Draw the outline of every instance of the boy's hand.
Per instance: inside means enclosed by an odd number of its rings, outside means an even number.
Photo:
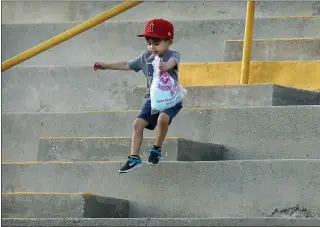
[[[177,65],[176,60],[172,58],[170,58],[165,64],[161,59],[159,66],[161,72],[170,70],[171,69]]]
[[[169,70],[169,67],[168,69],[167,64],[161,61],[159,65],[159,68],[161,72]]]
[[[104,63],[100,62],[97,62],[93,65],[95,66],[93,67],[95,71],[99,69],[100,70],[104,70]]]

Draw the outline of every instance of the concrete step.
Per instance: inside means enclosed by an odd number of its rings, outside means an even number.
[[[16,67],[7,71],[2,74],[2,95],[3,99],[2,106],[2,111],[17,112],[71,112],[95,110],[125,109],[129,109],[127,94],[132,95],[132,91],[137,85],[146,84],[145,76],[137,74],[132,71],[127,72],[117,71],[100,71],[94,72],[93,66],[61,67],[56,67],[52,66],[44,67]]]
[[[263,217],[271,215],[285,209],[289,210],[298,205],[305,208],[314,217],[320,214],[320,193],[319,189],[320,175],[320,158],[310,160],[262,160],[228,161],[194,162],[161,162],[157,167],[145,164],[140,168],[128,174],[119,174],[118,170],[125,162],[67,162],[45,163],[2,163],[2,192],[79,192],[88,191],[98,195],[128,200],[130,204],[130,217],[184,218],[231,217]]]
[[[22,192],[20,193],[2,193],[1,202],[2,200],[2,218],[123,218],[129,218],[129,202],[125,200],[105,197],[101,197],[96,195],[84,193],[32,193]]]
[[[300,39],[259,39],[253,40],[252,47],[252,54],[251,59],[254,61],[275,61],[308,60],[320,60],[320,38],[302,38]],[[243,44],[243,40],[226,40],[224,49],[223,54],[223,61],[227,62],[236,61],[242,61]]]
[[[3,1],[2,6],[2,19],[3,23],[41,23],[79,21],[86,20],[95,16],[104,11],[121,3],[118,1],[106,2],[108,1],[88,1],[84,2],[66,1],[21,1],[17,2],[11,1]],[[151,2],[147,1],[111,19],[116,21],[123,20],[127,21],[138,20],[144,20],[147,18],[165,18],[169,20],[188,20],[191,14],[193,19],[200,19],[205,20],[212,19],[245,18],[246,7],[246,3],[242,1],[213,1],[209,2],[204,1],[182,2]],[[258,1],[256,4],[255,17],[286,16],[309,16],[320,15],[318,1],[299,1],[295,2],[279,1],[272,2],[266,1]]]
[[[139,31],[143,31],[146,21],[129,22],[109,22],[103,23],[47,51],[36,56],[21,64],[22,65],[70,65],[91,64],[95,61],[119,61],[132,59],[140,54],[147,48],[145,39],[136,37]],[[173,48],[181,53],[182,62],[197,62],[222,61],[222,57],[225,40],[234,39],[243,39],[245,25],[245,18],[240,19],[210,20],[189,20],[182,21],[176,20],[172,21],[175,27],[175,41]],[[79,24],[78,23],[68,23],[32,24],[2,24],[2,41],[4,44],[2,50],[2,57],[3,61],[8,59]],[[320,37],[320,31],[316,28],[320,27],[320,17],[278,17],[274,18],[256,18],[255,23],[254,38],[280,38],[284,37],[291,38]],[[24,42],[19,42],[22,35],[24,38]],[[189,45],[191,44],[202,44],[200,45]]]
[[[320,218],[271,218],[267,217],[255,218],[227,218],[223,217],[224,218],[155,218],[134,218],[126,219],[125,218],[117,219],[55,219],[2,219],[2,226],[64,226],[315,226],[320,222]]]
[[[320,93],[316,92],[292,88],[269,84],[255,84],[253,85],[216,86],[195,86],[185,87],[188,93],[184,100],[184,107],[193,108],[202,108],[225,107],[237,107],[260,106],[270,106],[293,105],[320,105]],[[133,95],[128,95],[128,106],[132,109],[140,109],[144,101],[144,96],[147,92],[147,87],[136,87],[133,92]]]
[[[119,160],[124,161],[130,153],[131,143],[131,137],[48,137],[44,137],[40,139],[37,160],[40,161],[65,160],[96,161]],[[207,143],[203,143],[180,138],[169,137],[165,141],[162,147],[163,153],[163,161],[206,161],[223,160],[223,146]],[[140,157],[146,161],[149,155],[148,149],[154,144],[155,138],[145,138],[142,144]]]
[[[179,137],[196,141],[223,145],[229,151],[224,154],[224,159],[256,159],[281,158],[320,158],[319,148],[320,144],[320,128],[315,126],[320,125],[320,106],[293,106],[234,108],[194,108],[183,108],[171,125],[167,137]],[[38,142],[40,137],[69,136],[73,137],[86,136],[132,136],[132,125],[140,111],[114,111],[106,112],[102,111],[74,113],[2,113],[2,161],[37,161]],[[155,136],[154,132],[145,129],[144,137]]]
[[[320,89],[320,61],[252,61],[250,64],[250,70],[248,84],[274,84],[308,90],[316,90]],[[182,85],[189,86],[206,86],[229,85],[239,85],[241,80],[241,73],[242,61],[236,62],[228,62],[186,63],[180,65],[179,77],[179,81]],[[201,79],[199,79],[199,75],[201,75]]]
[[[7,112],[70,112],[100,110],[113,110],[140,109],[145,88],[137,88],[133,96],[132,92],[137,86],[146,85],[145,77],[132,71],[127,72],[115,71],[100,71],[94,72],[91,66],[67,67],[49,67],[16,67],[7,71],[2,74],[2,111]],[[189,64],[181,65],[180,74],[180,82],[184,85],[199,85],[204,87],[187,87],[189,93],[185,100],[185,107],[212,107],[268,105],[272,103],[271,93],[274,92],[274,105],[292,104],[314,104],[315,93],[270,85],[254,84],[249,86],[229,85],[216,87],[205,87],[210,84],[239,84],[240,78],[241,63],[234,62],[230,63],[218,63],[198,65]],[[263,63],[252,62],[251,77],[254,83],[273,81],[277,84],[284,82],[308,89],[320,87],[320,79],[317,70],[319,63],[313,62],[303,62],[292,64],[288,62]],[[292,101],[291,93],[298,95],[298,100]],[[202,96],[211,97],[203,100]],[[197,80],[199,74],[203,79]],[[277,92],[281,92],[282,99]],[[136,94],[142,97],[137,99]],[[304,74],[307,78],[300,76]]]

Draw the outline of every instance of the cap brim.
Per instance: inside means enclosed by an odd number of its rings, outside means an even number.
[[[140,34],[136,36],[139,37],[146,37],[155,38],[159,38],[162,39],[160,38],[165,39],[169,37],[167,37],[154,35],[146,34]],[[171,39],[173,39],[172,37]]]
[[[139,35],[136,36],[138,37],[145,37],[147,35],[143,34],[139,34]]]

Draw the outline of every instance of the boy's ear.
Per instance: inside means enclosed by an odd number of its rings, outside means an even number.
[[[173,44],[173,40],[169,39],[168,41],[169,45],[172,45]]]

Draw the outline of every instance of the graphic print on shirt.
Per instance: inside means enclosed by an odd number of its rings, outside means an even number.
[[[153,63],[149,63],[147,64],[148,66],[148,77],[147,78],[148,82],[146,82],[150,85],[151,85],[153,77],[154,69],[153,65],[151,64]]]
[[[148,63],[148,77],[153,77],[154,69],[153,65],[151,64],[153,63]]]

